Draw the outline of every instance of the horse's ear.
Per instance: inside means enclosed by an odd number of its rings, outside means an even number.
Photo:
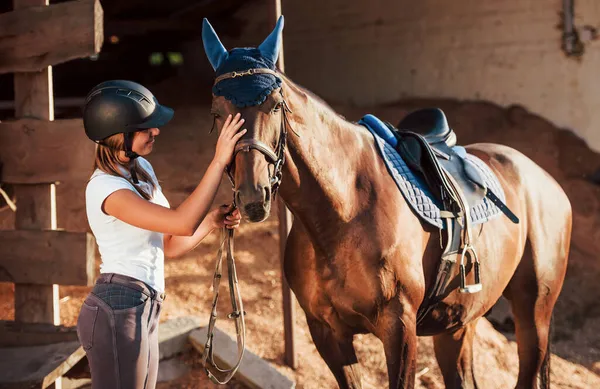
[[[218,68],[225,59],[227,59],[228,55],[227,51],[219,39],[216,33],[211,25],[206,18],[203,19],[202,34],[202,38],[205,51],[208,58],[214,70]]]
[[[278,56],[281,44],[282,36],[282,32],[284,24],[284,18],[282,14],[278,20],[276,25],[274,29],[268,37],[263,41],[258,48],[260,51],[262,56],[272,61],[272,63],[276,63]]]

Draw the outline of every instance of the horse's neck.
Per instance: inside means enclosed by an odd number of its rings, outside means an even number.
[[[288,131],[288,148],[283,180],[280,192],[288,207],[299,217],[310,234],[327,244],[327,236],[339,231],[335,226],[341,226],[351,220],[362,211],[368,201],[360,201],[369,197],[370,186],[365,174],[369,160],[367,154],[372,148],[364,131],[355,124],[349,123],[316,99],[293,85],[286,88],[286,99],[291,108],[290,121],[293,131]]]

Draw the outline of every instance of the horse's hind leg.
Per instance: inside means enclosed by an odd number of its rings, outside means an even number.
[[[353,338],[351,334],[340,339],[329,326],[315,319],[306,318],[310,331],[313,340],[319,353],[329,367],[337,381],[340,389],[357,389],[362,388],[362,383],[359,363],[352,342]]]
[[[446,389],[477,389],[478,387],[474,376],[473,353],[473,340],[475,336],[476,326],[477,320],[471,322],[464,327],[452,333],[445,333],[433,336],[435,354],[443,376]]]
[[[519,361],[519,374],[516,388],[521,389],[538,389],[538,375],[540,375],[540,389],[550,389],[550,364],[549,335],[553,309],[561,289],[566,271],[567,258],[569,247],[571,227],[570,213],[563,223],[556,222],[553,227],[563,229],[551,234],[552,227],[545,226],[548,231],[543,231],[541,220],[530,232],[523,257],[504,294],[510,301],[514,317],[518,347]]]

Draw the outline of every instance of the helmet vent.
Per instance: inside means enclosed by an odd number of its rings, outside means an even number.
[[[148,105],[152,105],[152,104],[148,98],[142,94],[136,91],[128,89],[117,89],[116,94],[128,97],[138,102],[142,103],[142,102]]]

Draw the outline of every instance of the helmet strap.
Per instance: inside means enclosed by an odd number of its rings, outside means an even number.
[[[126,157],[130,159],[131,164],[130,168],[130,172],[132,179],[135,184],[139,183],[136,172],[135,173],[133,160],[139,157],[138,153],[133,152],[132,148],[134,133],[132,132],[127,132],[123,134],[124,136],[124,149]]]

